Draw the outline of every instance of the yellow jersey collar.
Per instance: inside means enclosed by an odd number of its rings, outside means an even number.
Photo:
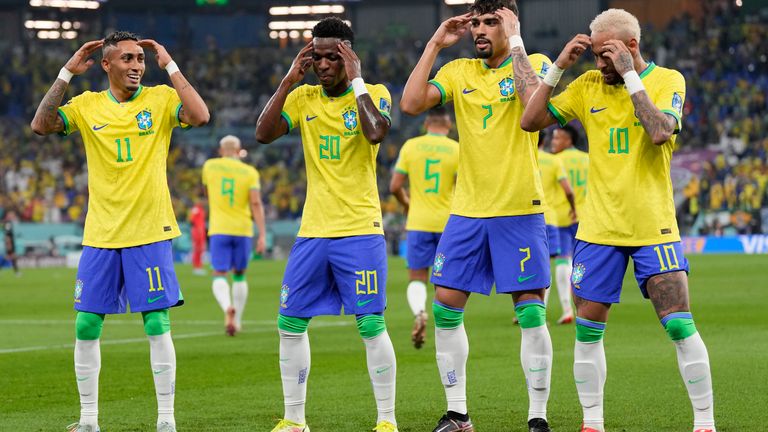
[[[112,94],[110,89],[107,89],[107,94],[109,99],[114,102],[119,104],[132,101],[136,99],[142,91],[144,86],[140,85],[136,92],[127,100],[125,102],[121,102],[116,99],[113,94]]]
[[[485,61],[481,61],[482,65],[484,69],[499,69],[509,65],[512,61],[512,56],[511,54],[496,68],[491,68],[491,67],[487,65]]]
[[[647,64],[647,66],[638,76],[642,79],[649,75],[656,67],[655,63],[651,61],[651,62]]]
[[[325,97],[337,99],[342,97],[350,93],[353,89],[352,85],[350,83],[350,86],[341,94],[340,95],[331,97],[325,92],[324,88],[321,87],[321,94]]]

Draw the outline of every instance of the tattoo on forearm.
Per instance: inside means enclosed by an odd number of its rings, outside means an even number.
[[[57,111],[69,84],[64,81],[57,78],[54,83],[48,91],[41,102],[36,112],[35,117],[42,121],[47,128],[51,128],[55,123],[58,116]]]
[[[514,77],[515,75],[515,85],[517,93],[526,101],[528,98],[528,93],[529,88],[538,86],[539,80],[528,59],[525,50],[520,47],[516,47],[512,49]]]
[[[618,61],[619,65],[618,65],[617,69],[629,71],[634,70],[634,65],[632,57],[630,53],[626,52],[619,55]]]
[[[675,119],[659,110],[651,101],[646,92],[637,92],[631,96],[635,109],[635,114],[642,124],[648,135],[652,137],[656,137],[660,135],[671,135],[674,131],[676,127]]]

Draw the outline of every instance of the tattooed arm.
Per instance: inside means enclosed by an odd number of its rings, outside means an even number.
[[[539,88],[541,81],[531,65],[526,52],[523,46],[516,46],[511,48],[511,53],[513,64],[515,89],[523,105],[526,106],[533,93]],[[519,21],[514,12],[506,8],[502,8],[494,12],[501,20],[507,37],[520,36],[520,26]]]

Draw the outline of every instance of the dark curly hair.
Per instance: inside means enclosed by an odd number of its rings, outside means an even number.
[[[140,39],[138,35],[134,33],[126,31],[116,31],[104,37],[104,43],[102,47],[102,53],[105,53],[109,47],[116,47],[119,42],[127,40],[132,40],[138,42]]]
[[[347,40],[351,43],[354,43],[354,33],[348,25],[338,17],[329,17],[323,19],[316,24],[312,30],[312,34],[313,38],[337,38],[341,40]]]
[[[477,15],[481,15],[493,13],[497,10],[506,7],[519,16],[518,8],[515,0],[475,0],[474,4],[469,6],[469,12]]]

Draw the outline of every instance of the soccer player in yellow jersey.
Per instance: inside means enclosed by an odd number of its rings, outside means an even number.
[[[459,143],[447,137],[452,125],[451,117],[443,106],[430,109],[424,124],[426,134],[406,141],[401,149],[390,184],[390,191],[404,207],[407,215],[407,262],[409,274],[409,283],[407,289],[407,300],[415,318],[412,339],[415,347],[420,348],[425,340],[427,316],[426,310],[428,270],[434,260],[436,248],[449,216],[459,158]],[[407,178],[410,184],[410,195],[404,185]]]
[[[650,299],[663,326],[676,347],[679,367],[694,410],[693,431],[714,432],[712,385],[707,351],[690,314],[687,275],[689,267],[681,246],[675,214],[670,167],[676,136],[680,129],[686,81],[679,72],[646,62],[640,51],[641,32],[638,19],[622,9],[610,9],[598,15],[590,24],[591,36],[577,35],[567,44],[526,108],[520,125],[527,130],[538,130],[557,121],[562,125],[577,117],[584,125],[589,143],[590,170],[589,189],[577,235],[572,278],[574,298],[577,310],[574,376],[583,411],[583,432],[604,431],[603,390],[606,377],[606,361],[602,340],[611,304],[619,302],[622,283],[629,259],[633,259],[636,279],[643,295]],[[589,48],[595,54],[597,70],[585,72],[550,102],[550,96],[563,70],[569,67]]]
[[[202,125],[208,122],[209,114],[205,103],[183,75],[164,47],[153,40],[141,40],[132,33],[120,31],[111,34],[103,40],[87,42],[67,62],[40,104],[31,125],[34,132],[41,135],[56,133],[67,135],[80,131],[85,147],[88,166],[89,202],[84,231],[83,249],[74,289],[74,307],[77,312],[74,363],[81,404],[80,422],[69,426],[69,431],[89,432],[98,431],[98,381],[100,366],[100,337],[105,314],[125,313],[128,303],[132,312],[141,312],[150,345],[150,359],[158,405],[157,431],[163,432],[175,431],[174,402],[176,359],[170,332],[169,308],[184,303],[174,269],[170,239],[180,235],[172,206],[165,173],[172,128]],[[101,68],[107,73],[109,89],[99,92],[87,91],[73,98],[64,106],[59,106],[72,76],[84,73],[95,61],[89,58],[102,48]],[[173,88],[165,85],[150,87],[140,85],[145,69],[145,48],[155,51],[158,65],[168,71]]]
[[[260,190],[260,178],[256,169],[240,161],[241,144],[240,139],[229,134],[220,140],[220,157],[206,161],[202,170],[202,181],[206,189],[210,209],[209,230],[211,265],[214,270],[212,288],[214,296],[225,314],[225,331],[231,337],[242,328],[242,317],[248,294],[248,285],[244,274],[254,246],[252,240],[254,222],[258,230],[258,236],[254,251],[261,254],[265,252],[265,219]],[[233,271],[231,297],[227,276],[229,270]]]
[[[556,269],[558,264],[558,257],[563,254],[558,230],[558,226],[562,224],[569,225],[576,220],[575,198],[562,163],[560,159],[543,149],[543,140],[540,140],[538,159],[547,208],[544,214],[545,218],[550,257],[555,259]],[[564,284],[557,283],[557,289],[563,315],[558,319],[558,324],[570,323],[574,319],[571,305],[570,282]],[[565,215],[558,214],[557,208],[563,200],[568,208]],[[548,289],[545,299],[546,306],[550,292]],[[561,223],[561,218],[567,219]]]
[[[312,317],[324,315],[354,314],[366,349],[368,370],[379,414],[374,430],[380,432],[397,432],[394,409],[396,365],[394,350],[385,325],[387,258],[375,169],[377,152],[390,127],[391,96],[384,86],[363,83],[359,59],[352,49],[354,34],[349,26],[337,17],[322,19],[312,30],[313,39],[299,52],[290,69],[258,119],[256,133],[258,142],[269,143],[296,127],[300,127],[307,173],[307,196],[298,238],[290,253],[280,293],[278,324],[280,343],[280,366],[283,384],[285,415],[272,432],[308,432],[305,417],[306,386],[311,364],[307,328]],[[300,82],[311,66],[321,85],[302,85],[291,91],[292,87]]]
[[[529,395],[528,427],[530,432],[547,432],[546,409],[550,386],[552,349],[543,299],[550,282],[550,269],[544,213],[544,197],[537,161],[538,133],[527,133],[518,126],[524,106],[550,64],[545,55],[530,55],[531,68],[522,45],[515,1],[507,0],[476,0],[467,14],[445,20],[433,35],[405,87],[400,105],[404,112],[414,115],[449,101],[454,101],[461,151],[456,188],[449,219],[439,243],[432,270],[432,281],[436,287],[433,308],[437,362],[447,401],[447,412],[439,421],[435,432],[474,431],[467,409],[466,390],[466,365],[469,348],[463,321],[464,308],[471,292],[489,295],[495,282],[497,293],[510,293],[521,328],[521,360]],[[473,39],[477,58],[453,60],[442,67],[433,80],[428,81],[429,74],[440,51],[458,42],[469,31]]]

